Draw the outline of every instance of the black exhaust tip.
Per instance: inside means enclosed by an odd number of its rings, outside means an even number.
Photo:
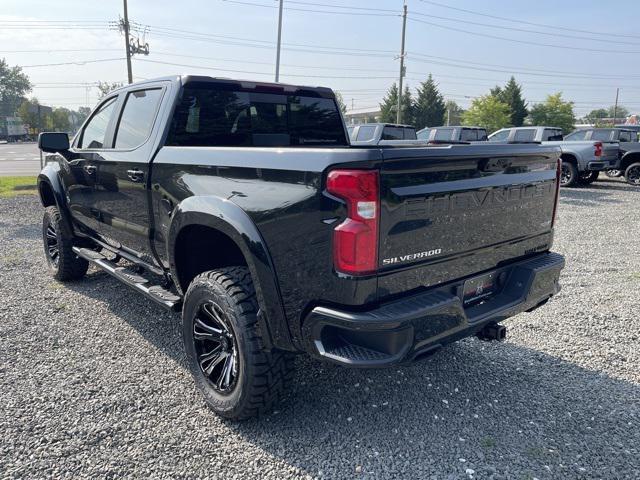
[[[505,326],[494,323],[490,323],[481,329],[476,335],[480,339],[486,341],[506,341],[506,336],[507,330]]]

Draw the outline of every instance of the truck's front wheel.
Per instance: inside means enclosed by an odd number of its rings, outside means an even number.
[[[579,175],[577,167],[574,164],[562,161],[561,178],[560,184],[564,187],[573,187],[578,183]]]
[[[283,395],[292,375],[292,358],[288,353],[265,349],[257,320],[258,307],[250,272],[246,267],[229,267],[202,273],[193,280],[186,293],[183,311],[183,336],[188,363],[197,386],[212,410],[223,417],[240,420],[256,416],[270,410]]]

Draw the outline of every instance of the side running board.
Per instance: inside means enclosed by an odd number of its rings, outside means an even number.
[[[149,280],[130,270],[114,263],[100,253],[90,249],[85,248],[73,247],[73,251],[80,257],[85,259],[108,273],[130,287],[146,296],[160,305],[172,311],[179,311],[182,303],[181,298],[159,285],[149,285]]]

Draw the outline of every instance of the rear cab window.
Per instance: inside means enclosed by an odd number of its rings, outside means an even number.
[[[383,134],[382,135],[381,140],[404,140],[404,129],[401,127],[397,127],[385,126],[383,130]]]
[[[409,128],[405,127],[407,128],[403,128],[403,138],[406,140],[417,140],[416,130],[413,128]]]
[[[348,145],[342,118],[334,98],[328,98],[313,90],[302,90],[294,93],[284,92],[273,93],[267,88],[243,88],[238,83],[192,82],[185,85],[173,117],[166,145],[171,146],[324,146],[328,147]]]
[[[602,141],[606,142],[613,141],[616,132],[613,130],[593,130],[591,133],[591,140],[596,141]]]

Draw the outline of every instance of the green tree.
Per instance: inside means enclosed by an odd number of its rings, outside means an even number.
[[[528,114],[527,105],[522,96],[522,91],[521,87],[512,76],[504,87],[497,86],[490,91],[492,95],[502,102],[507,104],[511,110],[510,117],[511,122],[510,125],[517,127],[522,126]]]
[[[616,108],[614,104],[607,109],[608,117],[613,118],[614,116],[617,118],[624,118],[629,117],[630,113],[628,109],[622,105],[618,105],[616,110]]]
[[[71,112],[69,109],[62,107],[58,107],[53,109],[51,117],[52,119],[52,126],[53,130],[57,131],[66,132],[71,130],[71,124],[70,120]]]
[[[464,111],[456,102],[452,100],[448,100],[445,104],[445,123],[449,125],[460,125],[462,122],[462,118]]]
[[[29,125],[30,128],[36,128],[41,127],[44,129],[48,128],[47,119],[48,115],[42,111],[38,116],[38,110],[39,102],[37,98],[33,97],[30,99],[23,101],[17,110],[19,116],[25,124]]]
[[[347,110],[346,104],[344,102],[342,94],[339,92],[335,92],[335,97],[339,108],[343,115],[344,114],[345,114]]]
[[[486,128],[488,132],[492,132],[510,125],[511,118],[510,116],[511,112],[509,106],[505,103],[501,102],[498,98],[492,95],[486,95],[473,100],[471,106],[463,115],[463,124],[466,125],[478,126]]]
[[[32,86],[27,75],[23,73],[21,67],[18,66],[10,67],[4,58],[0,60],[0,116],[13,116],[22,102],[25,100],[25,95],[31,91]]]
[[[96,86],[99,91],[99,100],[106,96],[110,92],[125,85],[121,82],[106,82],[98,81]]]
[[[413,105],[413,119],[415,126],[419,129],[426,127],[439,126],[443,124],[446,110],[444,99],[437,87],[437,86],[430,73],[427,79],[424,83],[423,81],[417,91],[417,96]]]
[[[544,103],[536,104],[531,108],[528,119],[531,124],[556,127],[560,128],[566,133],[572,131],[574,127],[576,119],[573,110],[573,102],[567,102],[562,99],[562,93],[559,92],[548,96]]]
[[[398,88],[395,82],[390,88],[380,104],[381,115],[380,116],[380,122],[389,123],[395,123],[397,119]],[[402,123],[409,124],[413,123],[412,101],[412,97],[408,87],[405,87],[404,93],[402,96]]]

